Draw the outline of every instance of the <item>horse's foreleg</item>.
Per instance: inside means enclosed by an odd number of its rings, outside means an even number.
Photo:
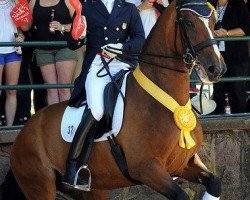
[[[130,173],[132,177],[160,193],[164,196],[171,200],[189,200],[189,198],[185,191],[180,188],[177,183],[174,182],[171,177],[166,171],[163,166],[161,166],[159,162],[156,160],[151,161],[153,162],[146,162],[142,164],[135,169],[131,170]]]
[[[55,180],[56,178],[53,169],[41,165],[36,165],[34,161],[33,165],[32,163],[27,163],[25,160],[21,163],[15,163],[15,161],[12,161],[12,168],[14,175],[16,178],[17,182],[21,189],[27,199],[28,200],[55,200],[56,196],[56,187]]]
[[[187,180],[195,183],[199,183],[203,184],[206,188],[206,192],[202,200],[218,200],[221,193],[221,182],[219,178],[214,176],[206,167],[202,162],[198,155],[196,153],[190,160],[187,167],[184,170],[182,177]]]

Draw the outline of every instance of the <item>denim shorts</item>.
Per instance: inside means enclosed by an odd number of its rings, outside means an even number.
[[[68,48],[61,48],[63,49],[49,50],[45,50],[37,49],[35,50],[37,63],[38,66],[42,66],[50,64],[54,64],[57,62],[70,60],[74,60],[77,61],[78,59],[77,54],[76,52],[71,50]]]
[[[7,63],[18,61],[22,61],[22,55],[19,55],[15,52],[11,52],[13,53],[8,53],[4,54],[0,53],[0,65],[5,65]]]

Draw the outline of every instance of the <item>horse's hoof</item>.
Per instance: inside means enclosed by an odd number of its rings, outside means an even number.
[[[221,193],[221,182],[219,178],[214,176],[212,176],[208,181],[206,188],[208,193],[215,197],[219,197]]]

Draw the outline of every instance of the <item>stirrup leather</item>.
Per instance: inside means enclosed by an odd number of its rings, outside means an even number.
[[[73,187],[80,190],[85,191],[87,192],[91,190],[91,184],[92,180],[90,168],[89,170],[88,165],[82,165],[78,170],[75,176],[74,180]],[[88,182],[87,184],[81,185],[77,185],[77,181],[78,179],[79,173],[82,169],[83,170],[87,171],[89,175]]]

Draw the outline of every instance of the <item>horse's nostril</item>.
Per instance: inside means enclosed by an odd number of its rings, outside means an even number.
[[[208,69],[210,73],[214,73],[215,71],[215,67],[213,66],[209,66]]]

